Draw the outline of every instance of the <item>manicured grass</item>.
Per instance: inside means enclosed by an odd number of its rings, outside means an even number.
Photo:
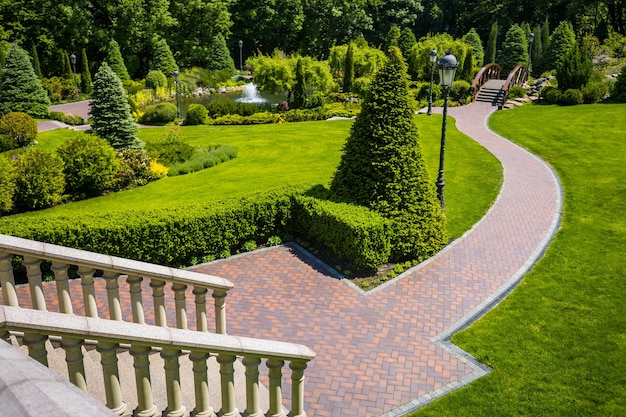
[[[72,203],[46,210],[19,215],[26,219],[78,213],[89,213],[94,216],[107,213],[176,206],[245,195],[287,185],[306,183],[327,185],[340,159],[342,146],[348,136],[352,120],[245,126],[190,126],[181,128],[184,139],[193,145],[223,144],[238,148],[237,158],[202,171],[182,176],[168,177],[143,187],[88,200]],[[446,159],[446,210],[450,237],[458,237],[480,219],[497,196],[502,176],[500,164],[486,150],[459,132],[449,123]],[[416,116],[425,157],[433,183],[436,178],[438,163],[441,116]],[[38,135],[39,146],[52,151],[73,132],[66,130],[55,130]],[[147,142],[163,136],[171,127],[141,129],[139,137]]]
[[[468,329],[454,336],[452,341],[494,369],[493,373],[415,413],[417,416],[626,416],[626,274],[624,258],[626,254],[626,105],[586,105],[573,107],[531,106],[494,114],[489,124],[493,129],[540,156],[556,170],[564,188],[564,209],[561,228],[544,257],[523,280],[519,287],[495,309]]]

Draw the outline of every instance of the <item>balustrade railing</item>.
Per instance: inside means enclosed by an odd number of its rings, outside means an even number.
[[[504,92],[503,101],[501,102],[506,103],[511,86],[522,86],[528,79],[528,68],[522,65],[518,65],[510,72],[502,88]]]
[[[501,68],[498,64],[490,63],[481,68],[481,69],[477,74],[472,83],[470,88],[470,92],[472,96],[472,101],[475,100],[482,85],[488,81],[492,79],[500,79],[501,72]]]

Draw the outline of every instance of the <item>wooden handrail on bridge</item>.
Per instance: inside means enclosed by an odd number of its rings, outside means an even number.
[[[502,99],[502,103],[506,103],[508,96],[510,88],[514,86],[520,86],[524,84],[528,79],[528,67],[521,65],[517,65],[509,74],[502,88],[504,95]]]
[[[501,72],[501,68],[498,64],[494,63],[489,63],[484,66],[478,73],[472,83],[470,90],[472,97],[472,101],[474,101],[482,85],[486,83],[488,80],[495,79],[499,79]]]

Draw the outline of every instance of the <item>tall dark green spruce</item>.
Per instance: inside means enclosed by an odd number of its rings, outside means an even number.
[[[232,74],[236,72],[235,65],[225,40],[222,34],[218,34],[213,37],[209,50],[207,69],[212,70],[222,70],[227,71]]]
[[[85,48],[83,48],[81,55],[81,91],[87,94],[91,94],[93,90],[93,86],[91,74],[89,67]]]
[[[43,79],[43,77],[40,66],[40,63],[37,50],[35,46],[33,44],[33,56],[32,54],[33,62],[33,67],[35,72],[39,79]]]
[[[0,116],[10,112],[24,112],[35,118],[46,118],[49,114],[48,107],[50,103],[47,93],[35,71],[26,52],[15,43],[11,47],[7,55],[5,64],[0,81]]]
[[[349,138],[344,146],[340,164],[332,179],[331,188],[336,194],[357,204],[369,207],[392,221],[394,232],[392,243],[392,260],[424,259],[436,253],[446,242],[445,219],[436,196],[435,187],[428,174],[423,158],[409,93],[405,63],[399,49],[392,47],[389,52],[389,61],[376,75],[363,102],[361,112],[352,126]]]
[[[498,30],[498,26],[495,21],[492,25],[489,36],[485,52],[484,63],[485,64],[491,63],[495,63],[496,56],[497,52]]]
[[[94,78],[92,99],[89,113],[93,118],[92,128],[98,136],[109,141],[112,147],[118,150],[143,148],[144,143],[137,138],[138,127],[133,120],[127,94],[120,79],[106,62],[101,65]]]
[[[110,40],[107,55],[107,62],[110,66],[111,70],[112,69],[122,82],[130,80],[130,77],[122,56],[119,45],[115,40]]]
[[[306,103],[306,84],[304,67],[302,58],[298,58],[296,65],[296,69],[295,73],[296,77],[296,82],[294,87],[292,107],[297,109],[300,108],[304,108]]]
[[[350,43],[347,50],[346,55],[344,62],[343,85],[343,92],[351,92],[354,82],[354,47],[353,43]]]
[[[168,77],[173,77],[173,72],[179,70],[179,68],[174,58],[170,48],[165,39],[155,36],[152,41],[153,43],[153,57],[150,69],[153,70],[159,70]]]
[[[507,74],[518,65],[528,65],[528,44],[525,30],[515,23],[507,32],[500,52],[498,56],[498,61],[502,67],[503,74]]]

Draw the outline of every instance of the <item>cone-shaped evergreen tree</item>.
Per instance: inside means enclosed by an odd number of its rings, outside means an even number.
[[[416,38],[413,32],[409,27],[406,27],[401,30],[400,38],[398,40],[398,46],[401,50],[402,54],[405,58],[409,57],[410,50],[417,42]]]
[[[546,70],[558,69],[570,51],[574,49],[576,42],[575,35],[571,23],[563,21],[559,24],[552,34],[548,47],[544,52],[543,57],[543,69]]]
[[[398,43],[401,33],[400,29],[397,25],[393,24],[392,24],[386,38],[386,42],[387,48],[391,47],[393,46],[398,47]]]
[[[218,34],[213,37],[209,50],[209,57],[207,67],[210,70],[224,70],[233,73],[236,71],[234,62],[222,34]]]
[[[503,74],[507,74],[518,65],[528,65],[528,46],[526,34],[522,28],[515,23],[507,32],[502,48],[499,55],[498,61],[502,67]]]
[[[463,41],[467,44],[471,46],[472,50],[473,60],[473,65],[478,67],[482,67],[484,59],[484,51],[482,43],[480,38],[478,34],[474,28],[471,28],[469,32],[463,37]]]
[[[35,118],[45,118],[49,115],[48,108],[50,102],[47,93],[36,74],[26,52],[16,44],[13,44],[8,53],[0,82],[0,116],[10,112],[24,112]]]
[[[63,79],[64,78],[73,82],[74,82],[73,66],[72,65],[67,51],[63,51],[64,57],[64,63],[65,61],[64,67],[65,71],[63,75]]]
[[[306,86],[305,73],[304,68],[303,61],[300,57],[297,61],[295,74],[296,78],[296,82],[294,86],[292,108],[304,108],[306,103]]]
[[[486,50],[484,64],[491,63],[495,63],[497,47],[498,30],[498,26],[496,22],[494,22],[491,28],[487,45]]]
[[[346,55],[344,62],[343,83],[343,92],[351,92],[354,81],[354,44],[350,43],[347,50]]]
[[[126,67],[122,56],[120,51],[119,44],[115,40],[111,40],[109,44],[106,63],[108,63],[111,69],[112,69],[122,82],[130,80],[130,77]]]
[[[390,48],[390,60],[377,74],[371,84],[363,103],[361,112],[354,123],[344,148],[340,164],[332,179],[331,188],[335,193],[355,203],[369,207],[392,220],[394,231],[392,246],[392,257],[395,261],[407,259],[423,259],[433,254],[446,243],[445,220],[436,195],[434,184],[430,179],[424,163],[410,99],[405,64],[398,48]]]
[[[534,29],[534,33],[535,37],[532,46],[532,54],[531,59],[532,63],[532,67],[531,69],[533,74],[537,75],[541,73],[541,63],[543,52],[543,35],[541,25],[537,25]]]
[[[88,61],[85,48],[83,47],[81,57],[81,90],[83,93],[90,94],[93,92],[93,87],[91,74],[89,68]]]
[[[39,79],[43,79],[43,76],[41,70],[40,63],[36,47],[33,44],[33,68],[35,72]]]
[[[179,70],[170,48],[165,39],[158,36],[153,37],[153,58],[151,68],[151,70],[156,70],[160,71],[168,77],[172,77],[174,72],[175,71]]]
[[[93,118],[92,128],[98,136],[108,140],[111,145],[117,150],[132,148],[142,148],[144,144],[136,136],[138,128],[134,121],[132,116],[127,94],[119,78],[105,62],[101,66],[94,78],[92,99],[89,113]]]

